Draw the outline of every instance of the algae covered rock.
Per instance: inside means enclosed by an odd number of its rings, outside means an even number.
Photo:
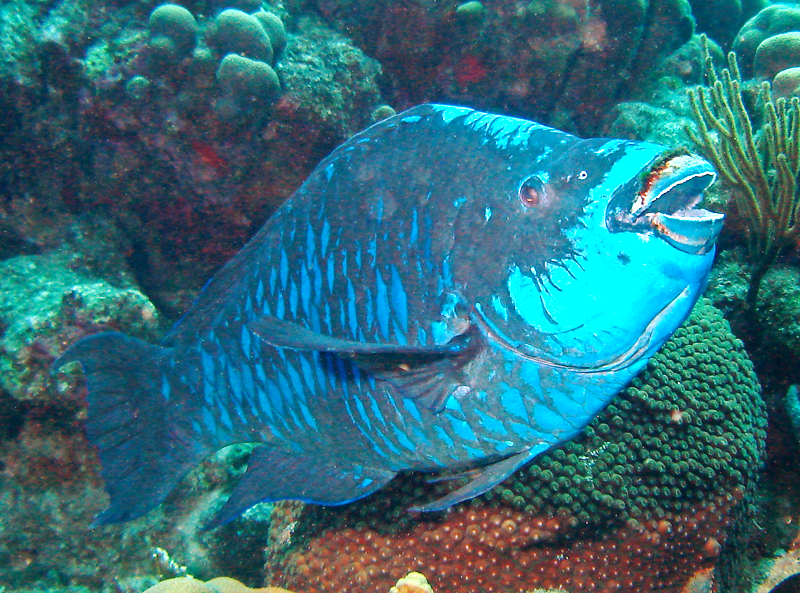
[[[748,315],[745,310],[745,297],[749,283],[749,266],[735,253],[723,254],[712,272],[707,295],[725,314],[740,336],[747,342],[750,355],[757,364],[759,372],[767,374],[774,380],[787,384],[797,381],[797,370],[800,366],[800,271],[790,266],[774,266],[764,276],[753,316]]]
[[[298,34],[284,52],[280,70],[283,86],[288,97],[287,108],[316,128],[341,138],[354,134],[372,123],[371,112],[378,106],[383,104],[378,82],[382,73],[381,64],[350,43],[348,39],[332,31],[313,19],[301,19],[298,23]]]
[[[684,0],[601,0],[590,5],[562,0],[538,0],[499,4],[471,2],[451,3],[423,0],[400,6],[374,0],[342,0],[338,2],[316,2],[325,21],[350,38],[363,51],[381,62],[392,95],[386,98],[400,108],[431,99],[505,111],[569,131],[593,135],[599,120],[610,106],[631,93],[649,75],[659,62],[691,38],[694,26],[690,4]]]
[[[3,330],[0,340],[0,388],[18,400],[41,400],[52,396],[47,389],[50,364],[67,344],[84,335],[104,329],[131,332],[144,339],[155,339],[159,316],[150,301],[135,288],[114,286],[103,280],[92,278],[72,269],[72,258],[58,253],[43,255],[19,256],[0,263],[0,326]]]

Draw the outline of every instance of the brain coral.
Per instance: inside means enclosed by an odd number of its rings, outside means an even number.
[[[273,58],[273,49],[269,34],[264,28],[260,20],[256,17],[235,9],[228,9],[219,14],[215,20],[215,31],[213,37],[213,42],[222,55],[234,53],[255,60],[271,63]]]
[[[739,64],[746,75],[750,74],[758,47],[766,40],[776,35],[793,31],[800,31],[800,11],[797,7],[780,4],[776,4],[765,7],[742,26],[733,43],[732,48],[736,53]]]
[[[280,85],[277,75],[269,65],[261,61],[251,60],[236,54],[228,54],[222,61],[217,71],[217,78],[221,88],[227,92],[233,92],[239,96],[252,98],[269,104],[280,91]]]
[[[271,105],[280,93],[280,84],[277,74],[269,65],[261,61],[249,59],[236,54],[228,54],[222,61],[217,71],[217,80],[222,91],[222,95],[215,103],[215,109],[217,113],[223,120],[232,121],[244,118],[246,119],[261,112],[261,108]]]
[[[752,365],[718,310],[701,302],[688,320],[624,392],[577,439],[545,455],[485,495],[436,515],[410,515],[406,510],[414,501],[438,496],[453,486],[448,480],[429,484],[417,475],[406,476],[372,498],[338,509],[282,505],[275,516],[273,557],[278,560],[275,583],[305,591],[366,590],[390,586],[406,570],[419,570],[448,591],[522,591],[537,587],[556,587],[584,591],[626,591],[677,590],[698,569],[713,565],[737,502],[753,488],[765,440],[766,414]],[[282,574],[295,574],[286,583]]]
[[[756,75],[771,79],[782,70],[800,65],[800,32],[795,31],[775,35],[764,40],[758,47],[755,54],[754,69]]]
[[[258,588],[251,588],[234,579],[226,577],[217,577],[206,582],[190,577],[179,577],[162,581],[146,590],[145,593],[292,593],[283,589],[274,587]]]
[[[262,10],[260,10],[252,15],[256,19],[257,19],[267,34],[269,38],[273,52],[273,59],[277,59],[282,52],[286,44],[286,31],[285,26],[281,19],[273,13]]]
[[[186,8],[173,4],[164,4],[157,7],[151,14],[149,19],[150,45],[152,51],[162,58],[174,57],[181,58],[191,54],[197,44],[197,24],[195,18]]]

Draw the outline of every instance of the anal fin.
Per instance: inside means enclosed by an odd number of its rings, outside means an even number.
[[[329,506],[342,505],[367,496],[383,487],[396,475],[394,471],[367,467],[359,464],[324,460],[315,457],[294,454],[272,449],[266,446],[259,446],[252,453],[247,470],[226,502],[214,518],[204,529],[211,529],[227,523],[249,508],[260,502],[273,502],[283,500],[293,500]]]

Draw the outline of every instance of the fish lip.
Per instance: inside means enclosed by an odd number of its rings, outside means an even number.
[[[712,249],[724,223],[724,215],[695,207],[703,200],[703,193],[715,180],[716,174],[709,162],[700,157],[688,154],[679,154],[659,161],[649,171],[628,210],[623,209],[616,212],[614,216],[618,224],[624,228],[655,235],[686,253],[703,255]]]

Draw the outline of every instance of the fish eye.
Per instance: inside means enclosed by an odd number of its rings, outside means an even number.
[[[578,175],[578,179],[580,180],[584,180],[588,178],[588,173],[585,171],[581,171]]]
[[[546,199],[546,189],[544,183],[540,177],[534,175],[523,181],[519,188],[518,193],[521,202],[526,208],[530,208],[538,206]]]

